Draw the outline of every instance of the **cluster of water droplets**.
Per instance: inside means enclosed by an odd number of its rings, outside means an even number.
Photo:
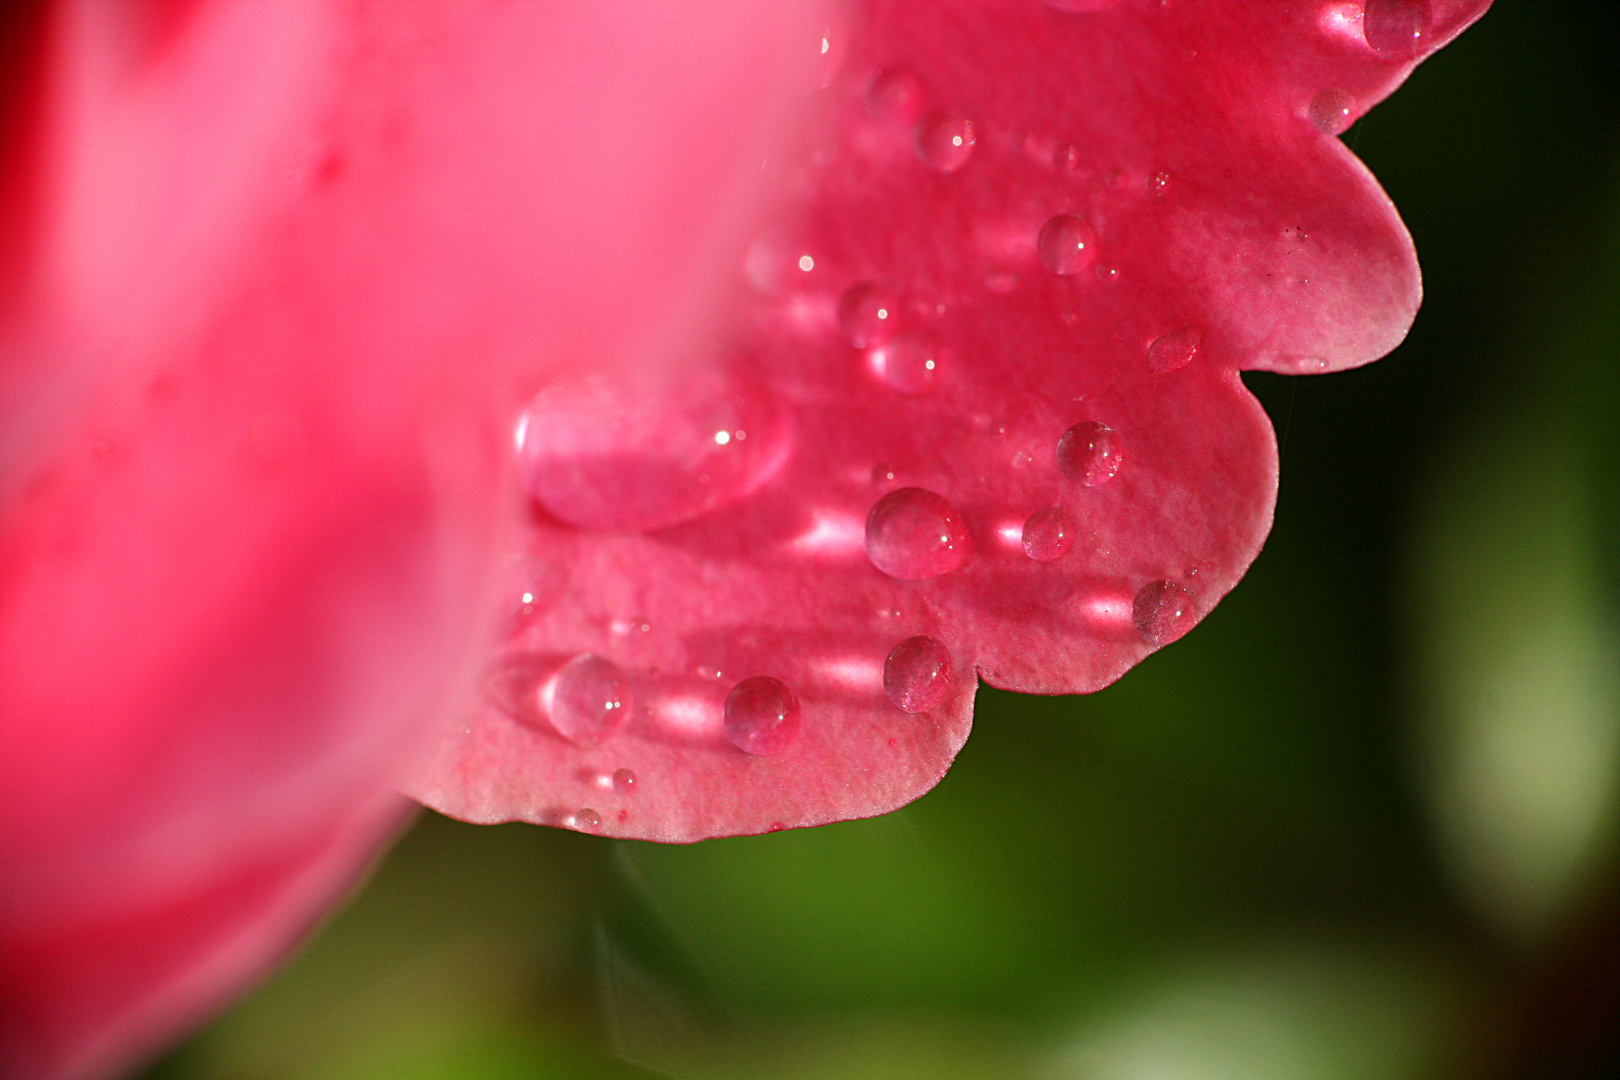
[[[555,386],[542,391],[523,418],[516,441],[530,495],[553,517],[581,528],[612,532],[646,532],[707,515],[764,483],[781,459],[778,408],[763,384],[724,367],[705,393],[676,387],[674,412],[634,387],[597,383]],[[877,280],[859,280],[843,289],[833,308],[837,331],[879,384],[905,397],[935,393],[955,368],[927,313],[944,313],[945,305]],[[922,582],[960,571],[976,556],[968,519],[944,494],[909,484],[885,492],[871,504],[864,522],[864,550],[872,568],[900,582]],[[930,103],[928,88],[914,71],[904,66],[880,70],[867,84],[862,103],[871,120],[905,138],[920,165],[944,178],[969,166],[984,133],[955,105]],[[600,747],[620,734],[637,708],[634,680],[617,663],[583,652],[565,663],[536,690],[542,727],[580,748]],[[784,754],[801,739],[802,707],[793,687],[772,675],[751,675],[733,683],[720,708],[720,730],[736,750],[761,758]],[[958,684],[950,647],[934,636],[912,635],[892,647],[882,665],[882,690],[894,708],[905,714],[929,713],[949,701]],[[1061,432],[1045,460],[1078,489],[1097,489],[1112,482],[1127,460],[1120,434],[1098,419],[1084,419]],[[1104,281],[1118,277],[1118,267],[1098,264],[1099,235],[1086,215],[1068,209],[1049,215],[1030,239],[1041,268],[1058,279],[1072,278],[1094,268]],[[756,245],[746,275],[757,291],[779,303],[802,303],[801,283],[837,275],[835,263],[784,243]],[[1135,593],[1130,622],[1144,641],[1157,647],[1179,638],[1200,616],[1190,591],[1168,579],[1149,582]],[[1025,558],[1037,564],[1054,564],[1074,550],[1085,514],[1073,505],[1044,505],[1029,514],[1014,538]],[[1365,23],[1368,44],[1382,56],[1420,47],[1429,27],[1428,6],[1420,0],[1368,0]],[[1172,326],[1142,347],[1146,369],[1162,376],[1181,370],[1197,360],[1204,342],[1198,328]],[[1323,91],[1310,105],[1310,120],[1324,131],[1338,130],[1355,105],[1342,91]],[[1116,190],[1163,196],[1172,182],[1168,172],[1135,173],[1129,181],[1115,168],[1107,181]],[[624,798],[637,791],[636,773],[622,768],[598,778],[598,787]],[[1114,7],[1114,0],[1044,0],[1061,13],[1089,13]],[[1067,146],[1047,155],[1057,168],[1078,175],[1083,159],[1078,148]],[[585,832],[602,828],[598,809],[580,806],[566,820]],[[896,471],[880,463],[870,475],[879,488],[896,482]],[[542,604],[532,589],[522,598],[525,618]],[[596,428],[603,415],[620,419],[610,432]],[[711,682],[725,678],[719,670],[699,669]]]

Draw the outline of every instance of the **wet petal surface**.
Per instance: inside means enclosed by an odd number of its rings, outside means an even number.
[[[684,456],[686,475],[647,491],[626,471],[613,489],[626,506],[718,484],[726,497],[684,499],[681,512],[585,522],[539,498],[520,553],[569,583],[504,646],[505,666],[588,652],[612,660],[633,684],[637,707],[613,738],[583,749],[486,703],[444,747],[438,772],[416,791],[427,804],[468,820],[567,823],[588,796],[600,819],[590,831],[677,842],[880,814],[918,796],[939,779],[968,734],[976,675],[999,687],[1045,694],[1096,690],[1204,617],[1251,563],[1270,524],[1278,473],[1272,430],[1237,373],[1248,368],[1307,374],[1367,364],[1398,344],[1414,317],[1421,290],[1411,241],[1378,185],[1333,135],[1390,91],[1412,66],[1484,12],[1485,0],[1391,3],[1184,0],[887,2],[864,4],[827,39],[840,62],[820,96],[821,126],[779,174],[789,205],[748,250],[729,301],[728,370],[753,373],[777,423],[769,469],[709,468],[712,451]],[[780,683],[798,705],[796,736],[769,754],[748,753],[728,734],[727,697],[757,677]],[[957,674],[899,705],[885,689],[885,662],[903,641],[936,640]],[[635,772],[635,799],[604,796],[619,769]],[[740,423],[714,426],[722,449],[756,437]]]

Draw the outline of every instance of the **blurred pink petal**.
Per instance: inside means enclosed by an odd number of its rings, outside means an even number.
[[[490,568],[513,513],[508,446],[497,429],[544,377],[572,369],[608,370],[641,348],[705,322],[716,267],[730,264],[755,196],[757,165],[801,106],[813,63],[810,5],[722,2],[510,4],[205,2],[128,4],[81,0],[54,5],[12,43],[30,62],[11,116],[0,326],[0,914],[0,1075],[37,1078],[96,1076],[149,1051],[266,969],[357,877],[406,812],[395,790],[470,686],[487,644]]]

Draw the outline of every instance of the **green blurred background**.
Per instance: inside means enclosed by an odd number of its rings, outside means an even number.
[[[1620,800],[1620,5],[1611,0],[1500,0],[1488,16],[1343,137],[1382,179],[1417,239],[1428,297],[1408,343],[1372,368],[1325,378],[1248,377],[1280,431],[1283,479],[1274,535],[1246,580],[1194,633],[1093,697],[1041,699],[984,691],[969,745],[935,793],[884,819],[678,849],[527,827],[473,828],[425,814],[358,898],[276,979],[152,1070],[150,1080],[505,1080],[558,1077],[984,1078],[1186,1080],[1620,1076]]]

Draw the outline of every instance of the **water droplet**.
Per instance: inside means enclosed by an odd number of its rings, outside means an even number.
[[[956,570],[967,562],[971,550],[967,529],[958,511],[940,495],[922,488],[906,487],[890,492],[874,505],[866,520],[865,545],[870,560],[877,569],[889,576],[904,580],[921,580]]]
[[[881,486],[894,482],[896,478],[893,468],[884,463],[878,463],[873,466],[871,473],[871,479],[874,484]]]
[[[1165,645],[1182,637],[1197,621],[1198,617],[1192,595],[1182,586],[1168,580],[1158,580],[1148,584],[1137,593],[1133,605],[1133,624],[1143,639],[1154,645]]]
[[[915,132],[915,148],[920,159],[929,167],[941,173],[952,173],[963,167],[971,157],[976,139],[973,123],[958,110],[941,110],[930,114],[921,121]]]
[[[1167,172],[1159,171],[1153,173],[1147,177],[1145,184],[1149,193],[1155,195],[1164,195],[1170,183],[1170,176]]]
[[[837,315],[840,327],[852,345],[859,349],[883,344],[894,335],[898,321],[899,309],[897,297],[880,286],[869,282],[855,285],[845,291],[838,304]]]
[[[803,272],[808,273],[814,270],[815,264],[814,258],[808,254],[803,254],[798,258],[797,263],[798,268]]]
[[[1051,218],[1041,229],[1036,243],[1041,262],[1052,272],[1064,276],[1078,274],[1092,264],[1096,255],[1096,238],[1091,226],[1083,219],[1075,215],[1063,214]]]
[[[1028,557],[1039,562],[1048,562],[1058,559],[1068,552],[1074,540],[1076,524],[1064,509],[1054,507],[1038,511],[1031,515],[1024,524],[1021,538],[1023,549]]]
[[[615,663],[589,653],[583,653],[568,662],[558,673],[550,688],[547,712],[552,726],[565,738],[579,745],[588,746],[603,742],[617,731],[634,705],[630,681]]]
[[[594,830],[600,826],[601,820],[598,812],[590,808],[580,808],[573,816],[573,823],[575,828],[584,831]]]
[[[770,476],[785,458],[782,445],[787,433],[782,411],[757,374],[745,364],[666,364],[631,378],[584,375],[551,384],[532,399],[521,461],[528,494],[557,519],[582,528],[609,531],[648,531],[691,520],[745,496]]]
[[[1078,146],[1071,144],[1060,145],[1055,151],[1053,160],[1054,167],[1072,176],[1077,175],[1084,170],[1084,162],[1081,150]]]
[[[919,395],[929,391],[938,375],[942,352],[938,340],[928,332],[914,331],[899,335],[880,349],[874,351],[871,357],[872,366],[883,382],[893,389],[908,395]]]
[[[768,676],[754,676],[738,683],[728,695],[724,708],[724,727],[729,740],[741,750],[754,755],[770,755],[784,750],[797,738],[800,721],[800,706],[791,689],[779,680]]]
[[[1363,35],[1369,47],[1381,58],[1394,61],[1402,61],[1414,58],[1424,48],[1431,28],[1432,14],[1430,0],[1367,0],[1364,10]]]
[[[948,649],[938,639],[920,634],[902,641],[889,653],[884,666],[884,688],[891,701],[900,709],[909,713],[925,712],[938,706],[948,695],[952,682],[952,663]]]
[[[1122,462],[1122,448],[1117,434],[1106,425],[1093,421],[1086,421],[1075,425],[1063,433],[1057,445],[1057,458],[1060,469],[1069,478],[1089,487],[1096,487],[1109,481],[1117,472]]]
[[[899,66],[883,69],[874,77],[866,92],[864,102],[869,116],[878,123],[891,128],[903,129],[910,127],[921,113],[925,96],[925,88],[919,76],[908,67]]]
[[[1339,135],[1348,129],[1353,121],[1352,114],[1355,101],[1348,92],[1338,89],[1327,89],[1314,96],[1308,107],[1309,119],[1318,130],[1329,135]]]
[[[1147,357],[1150,368],[1157,373],[1169,373],[1180,369],[1191,363],[1199,351],[1201,340],[1199,332],[1195,328],[1185,327],[1166,334],[1153,341],[1148,347]]]
[[[622,795],[631,793],[636,789],[637,781],[636,773],[628,768],[621,768],[612,773],[612,784],[615,791]]]

